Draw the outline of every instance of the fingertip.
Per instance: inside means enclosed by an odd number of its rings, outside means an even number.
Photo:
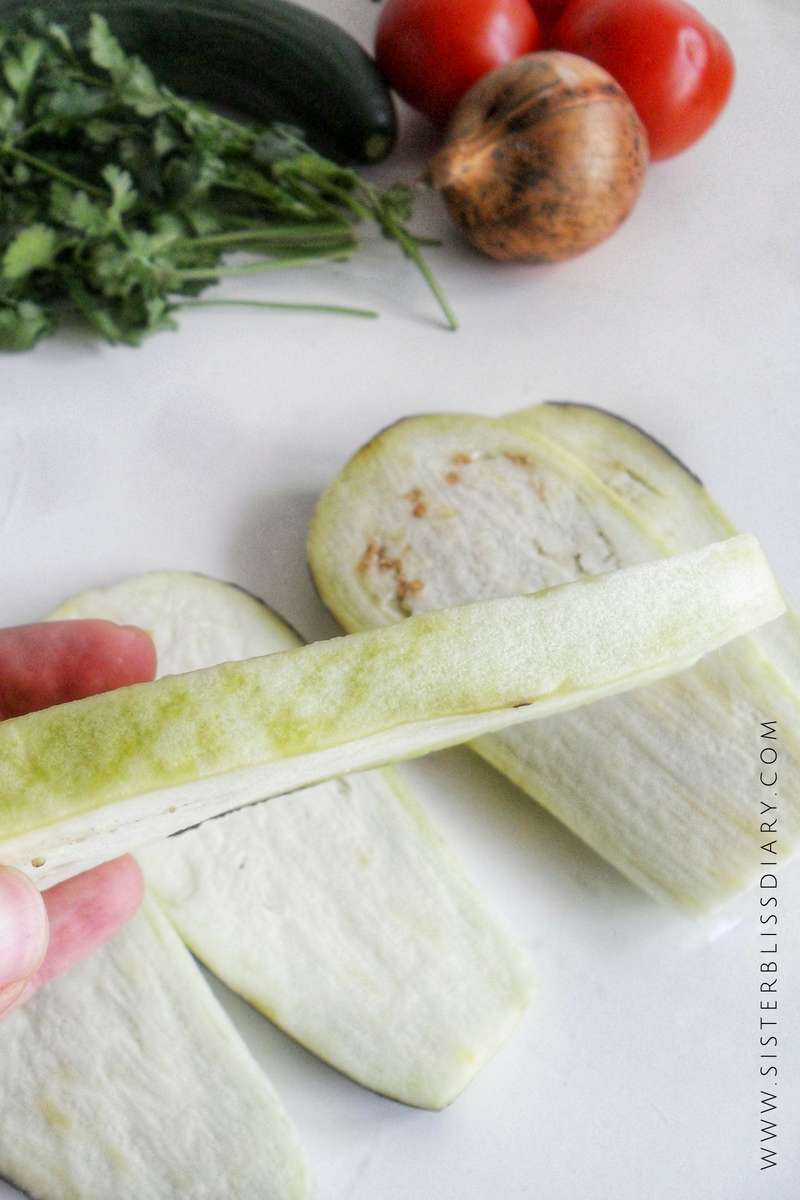
[[[128,673],[131,682],[149,682],[155,677],[157,666],[157,652],[152,636],[140,627],[132,625],[115,625],[109,623],[116,632],[119,649],[119,660],[123,669]]]
[[[21,872],[12,867],[0,866],[0,1014],[6,1011],[17,994],[39,967],[44,959],[48,941],[48,919],[45,905],[41,895],[33,882]]]
[[[156,672],[156,650],[152,639],[146,631],[131,625],[120,626],[111,621],[91,619],[65,623],[73,627],[63,630],[63,636],[69,639],[69,674],[73,695],[69,698],[78,698],[152,680]]]
[[[81,961],[116,933],[135,913],[141,902],[144,890],[144,879],[139,865],[131,855],[126,855],[68,880],[46,891],[43,895],[50,922],[50,947],[35,980],[36,987]]]
[[[155,675],[157,668],[157,653],[154,639],[148,631],[137,626],[128,624],[119,627],[125,634],[133,639],[134,643],[138,644],[140,657],[145,668],[151,677]]]
[[[130,853],[100,865],[88,873],[92,878],[93,884],[105,898],[105,925],[114,920],[119,927],[132,917],[140,905],[144,894],[145,882],[142,870],[136,858]]]
[[[48,622],[0,630],[0,720],[118,688],[152,680],[156,672],[156,649],[149,634],[135,626],[121,626],[109,621],[92,619]]]

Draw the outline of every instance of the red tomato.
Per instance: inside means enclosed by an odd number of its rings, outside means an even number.
[[[555,29],[552,41],[556,48],[582,55],[604,67],[627,92],[649,134],[651,159],[663,159],[678,153],[696,141],[716,119],[729,96],[734,74],[733,56],[725,39],[696,10],[679,0],[570,0]]]
[[[529,0],[538,20],[542,35],[542,43],[544,48],[552,48],[552,31],[567,5],[568,0]]]
[[[376,32],[376,58],[391,86],[412,106],[427,115],[442,127],[446,125],[459,99],[475,83],[494,68],[540,47],[540,37],[537,19],[527,0],[385,0]]]

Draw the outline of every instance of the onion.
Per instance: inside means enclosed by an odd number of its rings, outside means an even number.
[[[643,185],[648,159],[647,134],[627,96],[611,76],[599,66],[576,55],[558,52],[528,54],[489,73],[461,99],[446,134],[444,145],[427,167],[426,181],[441,192],[452,216],[472,245],[497,259],[549,262],[570,258],[606,238],[630,211]]]

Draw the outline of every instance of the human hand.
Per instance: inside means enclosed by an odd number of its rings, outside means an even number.
[[[129,855],[68,880],[42,893],[17,869],[0,865],[0,1019],[21,1004],[43,983],[81,960],[114,934],[135,911],[141,899],[144,884],[137,862]],[[0,630],[0,720],[153,678],[156,667],[155,649],[149,635],[138,629],[96,619],[38,624]]]

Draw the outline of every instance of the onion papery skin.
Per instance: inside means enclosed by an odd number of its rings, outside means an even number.
[[[425,180],[441,192],[453,219],[470,242],[482,252],[502,261],[555,262],[573,257],[607,238],[628,214],[641,192],[649,160],[646,130],[623,90],[607,72],[582,57],[558,51],[528,54],[491,72],[463,97],[448,128],[442,148],[429,164]]]

